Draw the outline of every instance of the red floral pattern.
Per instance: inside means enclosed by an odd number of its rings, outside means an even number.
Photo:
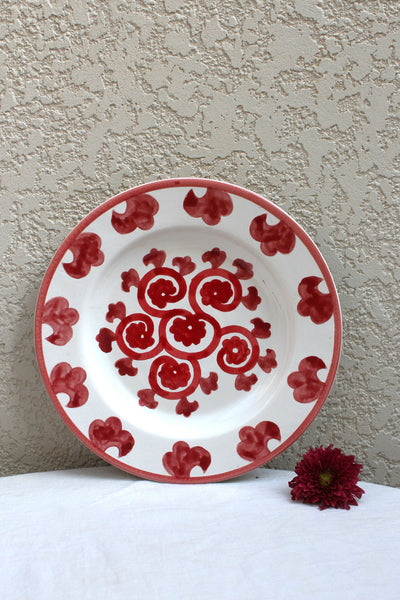
[[[108,328],[101,328],[97,336],[96,335],[96,340],[98,343],[101,350],[106,353],[110,353],[112,350],[112,343],[116,338],[114,332]]]
[[[233,336],[232,338],[224,340],[222,344],[222,353],[224,354],[225,360],[228,364],[232,364],[237,365],[243,363],[251,352],[246,341],[238,336]]]
[[[255,287],[250,286],[245,297],[239,280],[253,278],[253,264],[238,258],[233,261],[236,273],[220,268],[226,257],[225,253],[217,247],[202,254],[203,262],[210,262],[213,267],[198,272],[187,284],[185,278],[197,267],[189,256],[172,258],[172,263],[176,268],[165,267],[166,255],[164,251],[153,248],[143,257],[143,263],[153,268],[140,277],[135,269],[130,269],[122,274],[123,290],[135,295],[144,313],[127,314],[126,304],[120,301],[108,305],[106,320],[111,323],[119,320],[115,333],[109,328],[101,328],[96,338],[102,351],[106,353],[113,352],[115,347],[125,355],[113,363],[121,376],[134,377],[138,372],[137,361],[153,359],[148,369],[149,388],[138,391],[139,404],[150,409],[156,408],[159,403],[156,397],[178,401],[175,408],[177,414],[187,417],[199,409],[199,402],[195,400],[189,401],[189,396],[199,388],[205,396],[218,389],[218,374],[214,372],[203,378],[200,360],[209,356],[215,351],[217,364],[222,371],[235,376],[235,390],[249,392],[258,380],[258,376],[250,371],[258,366],[267,373],[276,366],[276,355],[269,349],[266,357],[260,357],[260,349],[257,339],[267,339],[271,334],[271,325],[259,317],[252,319],[253,331],[241,326],[232,325],[222,328],[215,317],[204,312],[207,306],[222,313],[233,312],[241,303],[249,310],[255,310],[261,300]],[[185,298],[193,311],[175,307],[176,303]]]
[[[190,256],[187,256],[183,257],[175,257],[172,261],[172,265],[178,268],[179,272],[182,276],[185,276],[189,274],[195,270],[196,266],[196,264],[191,260]]]
[[[211,372],[207,378],[200,378],[199,383],[201,389],[203,393],[207,395],[211,394],[212,391],[216,391],[218,388],[218,374],[214,372]]]
[[[235,380],[235,388],[240,391],[246,391],[246,392],[250,391],[251,387],[256,383],[258,379],[256,375],[254,373],[250,375],[246,375],[242,373],[238,374]]]
[[[327,368],[326,367],[325,363],[319,358],[315,356],[310,356],[301,360],[298,366],[298,371],[291,373],[287,379],[288,384],[294,391],[293,396],[296,401],[302,403],[309,403],[317,400],[325,384],[318,379],[317,372],[321,369]]]
[[[254,326],[254,327],[251,332],[256,338],[265,339],[270,337],[271,335],[271,324],[267,322],[265,322],[261,319],[259,318],[255,318],[251,320],[251,322]]]
[[[254,276],[253,267],[252,263],[247,262],[242,259],[235,259],[232,264],[237,268],[235,275],[239,279],[246,280],[250,279]]]
[[[187,316],[175,318],[171,327],[170,330],[177,342],[182,342],[187,347],[193,344],[198,344],[206,334],[206,326],[204,321],[198,315],[192,314],[185,315]]]
[[[178,441],[173,446],[172,451],[166,453],[163,457],[163,466],[169,474],[178,479],[184,479],[189,478],[192,470],[195,466],[199,466],[205,474],[211,463],[211,455],[207,450],[200,446],[190,448],[189,444],[183,441]]]
[[[78,322],[79,318],[79,314],[77,310],[70,308],[67,300],[62,297],[54,297],[45,304],[43,311],[43,316],[42,321],[52,327],[53,331],[54,332],[45,339],[56,346],[62,346],[68,343],[71,339],[73,335],[73,331],[72,326]]]
[[[183,415],[184,417],[188,417],[199,408],[199,403],[196,401],[189,402],[187,398],[183,396],[179,401],[176,406],[176,413],[179,415]]]
[[[220,305],[224,305],[232,298],[234,293],[230,284],[228,281],[222,281],[218,279],[213,279],[203,285],[200,291],[202,302],[205,306],[210,305],[217,309]]]
[[[258,294],[257,288],[253,286],[252,286],[248,288],[248,293],[247,295],[242,297],[242,302],[245,307],[249,310],[254,311],[261,302],[261,298]]]
[[[126,341],[131,348],[145,349],[153,345],[155,341],[147,328],[146,324],[142,322],[131,322],[125,330],[126,334]]]
[[[111,323],[116,319],[123,320],[126,316],[126,308],[124,303],[122,302],[118,302],[114,304],[109,304],[108,311],[106,315],[106,320]]]
[[[240,429],[239,433],[239,437],[241,441],[237,446],[237,452],[242,459],[249,461],[259,460],[261,458],[267,458],[270,453],[268,446],[269,441],[273,439],[280,441],[281,439],[281,435],[279,427],[274,423],[270,421],[263,421],[254,427],[246,426]]]
[[[321,277],[311,276],[303,279],[300,283],[298,289],[299,294],[302,299],[298,302],[297,309],[299,314],[305,317],[309,316],[315,324],[322,324],[329,320],[333,313],[333,300],[330,293],[323,294],[318,290],[318,286],[323,280]]]
[[[125,357],[120,359],[115,362],[115,366],[121,376],[127,375],[133,377],[131,376],[135,376],[138,372],[138,369],[132,365],[132,359],[128,357]]]
[[[158,373],[162,386],[169,389],[174,390],[185,387],[191,379],[191,375],[189,367],[187,363],[179,363],[174,359],[169,357],[165,359],[161,368]]]
[[[220,250],[217,246],[210,251],[205,252],[202,256],[203,262],[210,262],[213,269],[217,269],[219,267],[225,262],[226,258],[226,251]]]
[[[104,253],[100,250],[101,244],[101,238],[95,233],[84,232],[78,236],[69,248],[73,255],[73,260],[69,263],[62,263],[66,273],[71,277],[78,279],[82,278],[88,275],[92,267],[94,267],[102,265],[104,261]]]
[[[90,424],[89,429],[89,438],[94,445],[104,453],[109,448],[114,446],[117,447],[120,457],[127,455],[132,449],[135,443],[134,439],[130,432],[122,429],[122,423],[118,417],[109,417],[104,421],[97,419]]]
[[[152,248],[150,252],[146,255],[143,258],[143,262],[147,267],[150,263],[151,264],[156,268],[160,268],[162,267],[164,263],[166,258],[166,254],[165,251],[161,250],[157,250],[156,248]]]
[[[257,362],[261,369],[266,373],[270,373],[272,369],[276,368],[277,366],[276,354],[274,350],[272,349],[267,349],[264,357],[259,357]]]
[[[129,292],[131,287],[133,286],[138,287],[138,286],[140,279],[138,274],[136,270],[132,268],[127,271],[123,272],[121,275],[122,282],[121,285],[121,289],[125,292]]]
[[[155,394],[154,390],[150,389],[143,389],[138,391],[139,405],[142,406],[146,406],[147,408],[154,409],[158,406],[158,402],[155,399]]]
[[[201,197],[197,197],[192,189],[189,191],[184,200],[183,206],[185,210],[190,216],[203,219],[204,223],[211,226],[216,225],[220,222],[221,217],[231,215],[233,208],[233,204],[229,194],[223,191],[211,188],[207,188],[206,193]]]
[[[261,242],[260,248],[263,253],[268,256],[273,256],[278,252],[285,254],[289,254],[295,247],[296,237],[290,226],[283,221],[279,221],[276,225],[268,225],[266,221],[267,217],[265,213],[254,218],[250,226],[250,234],[256,241]]]
[[[86,379],[86,373],[84,369],[80,367],[72,368],[70,364],[65,362],[63,362],[56,365],[52,370],[50,376],[50,383],[55,394],[64,393],[69,396],[68,408],[76,408],[81,406],[87,402],[89,395],[88,389],[83,383]]]
[[[173,282],[171,280],[163,279],[159,279],[150,285],[148,289],[148,294],[153,304],[159,308],[165,308],[167,304],[173,299],[176,294],[176,289]]]
[[[142,194],[126,200],[126,210],[122,215],[113,210],[111,220],[112,225],[117,232],[121,234],[127,234],[132,232],[137,228],[144,230],[148,230],[152,228],[154,224],[154,217],[159,209],[159,204],[150,194]]]

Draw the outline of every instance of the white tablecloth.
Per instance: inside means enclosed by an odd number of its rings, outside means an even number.
[[[400,490],[367,483],[361,485],[366,492],[359,505],[349,511],[330,509],[320,512],[317,507],[291,502],[287,483],[294,473],[262,468],[235,480],[220,483],[197,485],[181,485],[154,483],[136,478],[110,467],[93,468],[22,475],[0,479],[0,597],[4,600],[78,600],[94,599],[121,600],[144,599],[235,600],[370,599],[397,600],[400,596]]]

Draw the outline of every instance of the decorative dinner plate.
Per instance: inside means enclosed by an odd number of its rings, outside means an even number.
[[[234,477],[270,461],[295,441],[313,420],[329,393],[338,364],[341,341],[340,306],[333,279],[320,252],[300,226],[277,206],[252,192],[230,184],[202,179],[183,178],[155,182],[126,191],[102,204],[79,223],[56,252],[42,283],[36,313],[36,349],[41,373],[54,406],[77,437],[103,459],[135,475],[159,481],[187,483],[216,481]]]

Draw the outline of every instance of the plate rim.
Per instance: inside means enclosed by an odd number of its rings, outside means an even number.
[[[175,178],[156,180],[127,189],[106,200],[86,214],[65,237],[50,261],[41,282],[35,308],[34,325],[34,342],[36,358],[43,383],[55,409],[72,432],[89,450],[110,464],[133,475],[156,482],[185,484],[198,483],[211,483],[235,478],[268,463],[287,449],[305,432],[322,408],[331,390],[339,366],[342,344],[342,316],[338,292],[331,272],[317,245],[301,226],[283,209],[259,194],[237,185],[220,180],[192,177]],[[51,385],[44,358],[42,332],[44,303],[54,274],[66,252],[78,235],[100,216],[122,202],[138,195],[175,187],[189,187],[222,189],[229,194],[237,195],[256,204],[272,215],[286,222],[306,247],[319,267],[329,290],[332,291],[334,328],[332,359],[322,393],[306,417],[286,440],[268,454],[236,469],[216,474],[184,478],[145,471],[124,463],[96,447],[89,438],[85,436],[68,415],[61,404]]]

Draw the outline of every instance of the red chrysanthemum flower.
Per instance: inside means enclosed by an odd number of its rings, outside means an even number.
[[[356,498],[360,499],[364,491],[357,484],[362,465],[354,462],[354,456],[347,456],[331,444],[327,447],[311,448],[296,465],[295,472],[297,476],[289,482],[292,500],[304,501],[302,503],[319,504],[321,510],[329,507],[350,509],[350,505],[357,505]]]

